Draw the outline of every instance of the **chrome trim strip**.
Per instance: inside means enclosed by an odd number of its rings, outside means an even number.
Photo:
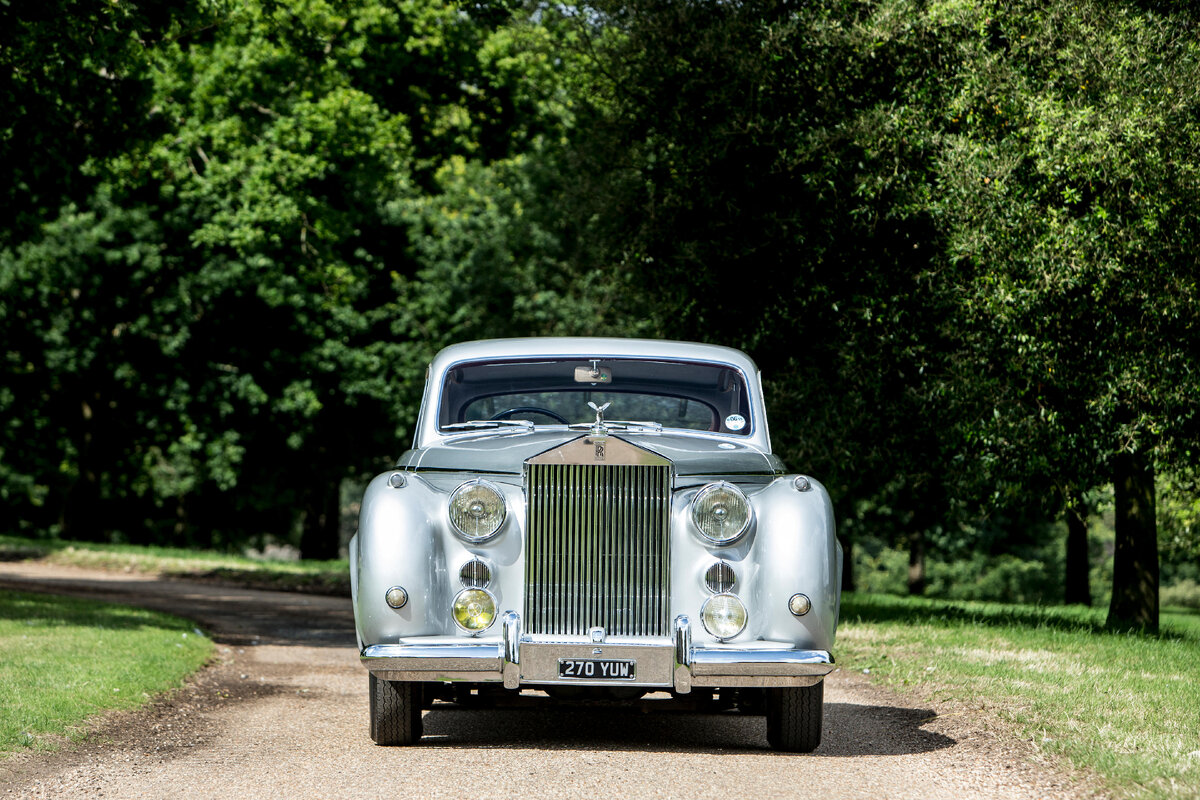
[[[691,686],[716,687],[770,687],[815,685],[836,667],[829,651],[786,648],[766,650],[706,649],[695,648],[691,670]]]
[[[834,662],[829,652],[820,650],[784,649],[724,649],[695,648],[692,665],[694,674],[752,674],[774,666],[782,670],[800,667],[806,668],[806,674],[827,674],[833,670]]]
[[[501,679],[501,649],[496,643],[484,644],[382,644],[365,647],[360,657],[362,664],[373,674],[386,680],[429,681],[497,681]]]

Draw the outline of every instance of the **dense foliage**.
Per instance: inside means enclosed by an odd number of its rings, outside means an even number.
[[[9,106],[2,128],[6,226],[0,233],[0,415],[0,490],[15,529],[67,536],[237,546],[269,534],[322,557],[337,551],[338,485],[384,466],[403,449],[428,359],[442,345],[467,338],[568,333],[667,336],[742,346],[765,370],[776,445],[792,467],[820,476],[835,496],[844,541],[906,550],[910,591],[927,587],[926,553],[943,563],[1025,553],[1068,507],[1086,511],[1097,487],[1116,486],[1114,623],[1154,627],[1157,617],[1156,475],[1163,478],[1163,556],[1185,578],[1199,548],[1193,524],[1200,308],[1195,301],[1200,162],[1200,46],[1190,11],[1091,0],[1076,4],[638,0],[564,4],[407,0],[200,2],[79,9],[67,0],[53,6],[6,5],[0,54]],[[1087,583],[1088,563],[1064,562]]]

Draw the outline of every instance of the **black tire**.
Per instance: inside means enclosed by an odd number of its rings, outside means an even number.
[[[808,753],[816,749],[821,742],[823,713],[823,681],[808,687],[767,688],[766,699],[767,742],[774,749],[786,752]]]
[[[370,707],[370,737],[379,745],[386,746],[407,745],[416,743],[422,735],[422,715],[421,710],[422,686],[419,682],[387,681],[369,673]]]

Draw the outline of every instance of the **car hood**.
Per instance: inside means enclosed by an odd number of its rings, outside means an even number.
[[[398,462],[397,467],[418,471],[459,471],[520,475],[525,460],[590,433],[583,431],[565,431],[506,432],[489,431],[485,433],[465,435],[424,448],[406,452]],[[610,435],[663,456],[673,462],[676,476],[717,475],[773,475],[783,471],[783,465],[776,456],[728,439],[693,435],[613,431]]]

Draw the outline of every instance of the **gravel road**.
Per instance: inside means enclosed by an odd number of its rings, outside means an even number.
[[[972,798],[1097,798],[1087,779],[1042,762],[1029,744],[1014,739],[980,713],[931,707],[868,684],[862,676],[836,670],[827,680],[823,744],[813,755],[778,754],[766,748],[764,718],[733,715],[645,713],[635,710],[552,709],[464,710],[444,705],[425,712],[425,737],[417,747],[381,749],[368,738],[367,673],[358,665],[349,600],[224,587],[195,582],[22,563],[0,563],[0,587],[88,596],[169,611],[195,620],[215,639],[219,659],[182,688],[141,711],[109,714],[96,723],[88,739],[50,754],[22,753],[0,764],[0,798],[307,798],[346,797],[433,798],[748,798],[800,797],[968,800]]]

